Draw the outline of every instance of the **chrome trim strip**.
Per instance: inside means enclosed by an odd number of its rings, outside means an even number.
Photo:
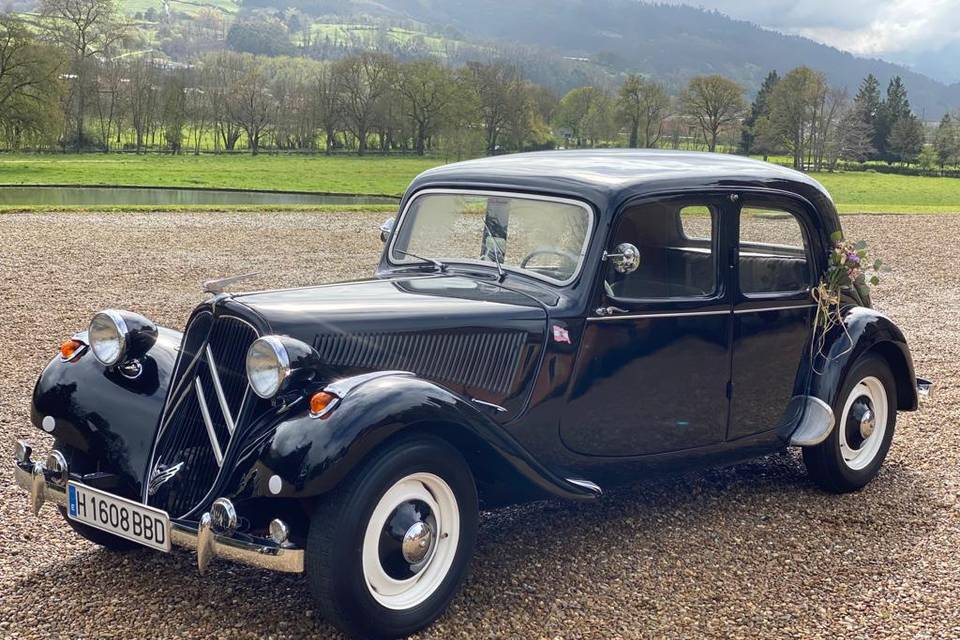
[[[505,271],[516,273],[559,286],[566,286],[574,282],[584,269],[589,246],[595,232],[596,217],[592,206],[585,201],[567,197],[551,196],[529,193],[521,191],[458,188],[425,188],[415,193],[406,204],[397,219],[385,254],[387,263],[394,267],[409,267],[421,264],[415,260],[396,262],[392,259],[393,251],[405,218],[413,203],[420,197],[433,194],[450,195],[508,197],[519,199],[559,203],[579,207],[588,213],[589,223],[579,255],[578,265],[575,271],[568,279],[560,281],[516,266],[502,265]],[[464,259],[453,259],[439,255],[438,259],[448,265],[465,265],[495,268],[492,262]]]
[[[211,540],[205,541],[212,556],[223,558],[251,566],[274,571],[293,573],[303,573],[305,550],[287,542],[279,545],[268,539],[251,538],[243,539],[214,533]],[[171,519],[170,537],[173,545],[194,550],[198,548],[199,532],[188,523]],[[34,483],[34,477],[38,476],[42,477],[42,466],[27,458],[14,464],[15,483],[22,489],[30,491]],[[57,487],[48,482],[41,484],[40,504],[49,502],[67,508],[67,497],[65,489]],[[33,471],[38,465],[41,470],[39,474]]]
[[[195,377],[195,391],[197,395],[197,400],[212,447],[215,458],[219,467],[222,467],[223,457],[208,408],[206,404],[206,400],[199,377]]]
[[[816,304],[810,303],[804,303],[806,304],[777,306],[757,308],[737,309],[733,312],[738,315],[742,314],[775,311],[811,308],[816,307]]]
[[[228,432],[232,436],[235,429],[235,424],[226,399],[217,370],[217,366],[209,342],[205,346],[205,352],[207,359],[208,369],[210,373],[217,398],[224,416]]]
[[[567,482],[574,485],[592,492],[598,496],[602,494],[602,489],[596,484],[588,480],[573,478],[566,478]]]
[[[475,398],[471,398],[472,402],[495,410],[498,412],[507,412],[507,409],[499,405],[481,400]]]
[[[723,315],[731,313],[731,309],[724,309],[722,310],[669,312],[661,313],[633,314],[627,314],[604,316],[592,316],[587,318],[588,321],[608,321],[626,319],[643,319],[691,316],[700,316]],[[732,313],[738,315],[752,313],[810,308],[816,307],[816,304],[805,304],[801,305],[788,305],[776,307],[770,307],[741,309],[733,310]]]
[[[586,318],[589,321],[610,321],[628,319],[640,319],[663,318],[690,316],[731,315],[731,310],[728,308],[722,310],[702,311],[676,312],[640,314],[631,314],[604,316],[594,316]]]

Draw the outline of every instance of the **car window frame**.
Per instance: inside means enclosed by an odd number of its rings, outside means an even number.
[[[394,261],[392,256],[404,219],[417,199],[429,195],[451,195],[503,197],[552,202],[577,206],[586,211],[588,216],[588,225],[580,252],[577,268],[570,277],[562,281],[529,270],[521,269],[505,264],[501,265],[504,271],[550,284],[560,288],[566,288],[572,286],[584,271],[586,263],[590,254],[589,249],[596,231],[597,216],[592,205],[586,201],[571,197],[540,194],[508,190],[434,187],[422,189],[412,194],[399,215],[385,251],[386,263],[395,268],[407,268],[423,265],[421,261],[414,259],[398,262]],[[473,267],[480,267],[496,273],[498,268],[494,263],[480,260],[452,260],[448,258],[438,257],[446,266],[466,265]]]
[[[783,194],[755,193],[744,191],[739,198],[733,216],[735,220],[732,231],[733,271],[731,285],[742,302],[762,301],[791,300],[802,298],[809,298],[811,290],[816,286],[817,268],[814,252],[815,236],[813,232],[814,217],[806,203]],[[750,208],[772,210],[792,215],[800,227],[804,245],[804,255],[808,268],[808,282],[805,288],[787,291],[780,291],[747,293],[742,290],[740,276],[740,233],[743,210]]]
[[[723,221],[735,213],[729,209],[728,193],[706,190],[698,190],[646,195],[628,200],[619,206],[611,220],[601,248],[601,252],[608,250],[623,215],[632,209],[659,202],[681,202],[680,209],[690,206],[708,206],[712,211],[712,221],[710,245],[713,250],[713,260],[715,283],[714,289],[710,294],[695,296],[645,297],[640,298],[612,296],[605,291],[604,283],[608,265],[601,261],[597,276],[598,299],[614,305],[640,309],[664,307],[675,308],[687,307],[694,308],[727,302],[729,288],[727,278],[729,269],[723,267],[728,261],[728,237],[723,228],[730,226]],[[682,238],[687,238],[678,215],[676,220],[677,232]],[[706,239],[691,238],[693,242],[702,242]]]

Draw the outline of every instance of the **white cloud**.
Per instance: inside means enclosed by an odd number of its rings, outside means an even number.
[[[721,11],[735,18],[746,20],[784,32],[805,36],[860,55],[881,56],[908,52],[913,53],[937,50],[949,44],[960,41],[960,0],[687,0],[668,0],[675,4],[691,4]]]

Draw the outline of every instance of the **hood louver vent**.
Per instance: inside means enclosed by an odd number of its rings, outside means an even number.
[[[523,331],[482,331],[478,332],[444,331],[445,332],[400,334],[392,333],[379,333],[318,336],[315,346],[323,361],[331,365],[376,370],[392,369],[410,371],[424,377],[498,393],[506,393],[511,388],[526,337]]]

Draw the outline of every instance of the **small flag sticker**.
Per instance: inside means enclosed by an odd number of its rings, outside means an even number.
[[[557,325],[553,325],[553,337],[556,343],[560,343],[571,344],[569,333],[566,328]]]

